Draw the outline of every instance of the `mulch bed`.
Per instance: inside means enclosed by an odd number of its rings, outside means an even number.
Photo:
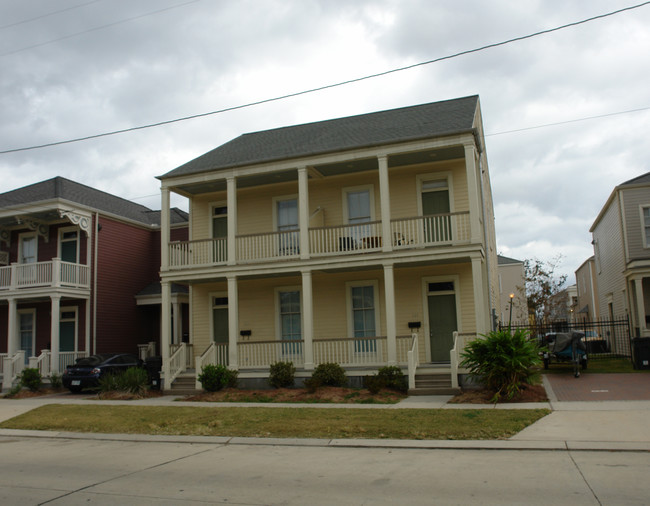
[[[498,403],[524,403],[547,402],[548,398],[543,385],[526,385],[518,395],[509,400],[504,397]],[[492,399],[494,396],[494,392],[486,389],[468,389],[457,395],[449,401],[449,403],[460,404],[468,403],[469,404],[493,404]]]

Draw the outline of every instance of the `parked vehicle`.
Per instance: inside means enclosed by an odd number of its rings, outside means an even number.
[[[599,336],[597,332],[593,330],[586,330],[583,332],[585,336],[584,340],[586,344],[586,349],[587,353],[593,354],[600,353],[606,353],[610,352],[609,344],[603,337]]]
[[[99,379],[108,374],[117,374],[133,367],[144,367],[144,362],[136,356],[131,354],[99,354],[77,359],[75,364],[67,367],[63,374],[62,378],[63,386],[73,392],[78,392],[84,389],[95,388],[99,387]]]
[[[562,362],[571,362],[573,366],[573,371],[576,378],[580,377],[580,365],[582,365],[582,369],[587,369],[588,357],[586,349],[585,337],[584,333],[578,332],[573,332],[569,333],[552,333],[546,335],[546,341],[548,349],[542,353],[544,369],[548,369],[551,361]]]

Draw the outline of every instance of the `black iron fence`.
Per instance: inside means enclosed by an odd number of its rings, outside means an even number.
[[[531,336],[538,339],[540,343],[544,343],[544,336],[550,333],[567,332],[575,331],[584,333],[587,350],[590,359],[615,357],[626,357],[631,358],[631,329],[629,320],[627,316],[608,320],[603,319],[594,321],[583,320],[579,321],[552,321],[524,322],[500,323],[498,327],[502,330],[509,327],[513,330],[518,329],[525,329],[529,331]]]

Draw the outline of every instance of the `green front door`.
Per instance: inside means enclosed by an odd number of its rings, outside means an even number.
[[[217,363],[223,365],[228,365],[228,356],[229,332],[228,308],[223,306],[219,307],[213,307],[213,340],[217,346]],[[218,299],[215,299],[215,304],[219,303]]]
[[[59,337],[60,341],[59,352],[70,352],[75,351],[75,335],[76,325],[75,321],[60,321],[60,335]]]
[[[428,295],[428,302],[430,340],[431,362],[450,362],[450,351],[453,347],[453,332],[457,330],[456,301],[454,294],[442,294],[438,295]]]

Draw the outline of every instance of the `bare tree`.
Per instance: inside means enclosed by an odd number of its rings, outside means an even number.
[[[555,271],[561,263],[562,258],[561,254],[547,261],[542,261],[538,259],[526,259],[524,262],[524,272],[526,284],[526,293],[529,315],[533,315],[537,321],[543,321],[549,319],[550,316],[558,311],[557,306],[562,304],[562,299],[556,295],[562,291],[568,275],[556,275]]]

